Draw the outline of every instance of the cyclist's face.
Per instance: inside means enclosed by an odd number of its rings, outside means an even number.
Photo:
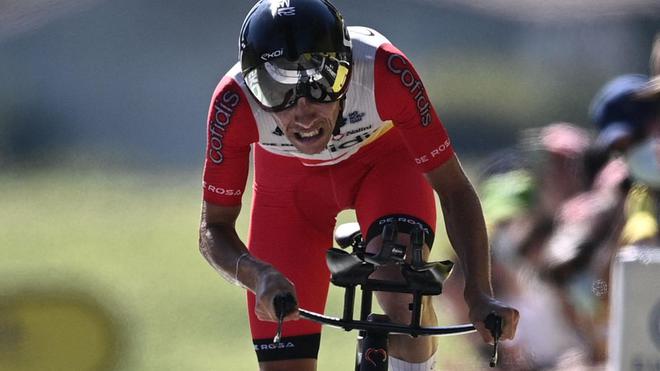
[[[284,133],[288,140],[293,144],[296,149],[305,154],[316,154],[322,152],[330,141],[340,108],[339,102],[323,103],[314,102],[304,97],[298,99],[297,103],[292,107],[282,111],[275,113],[280,128]]]

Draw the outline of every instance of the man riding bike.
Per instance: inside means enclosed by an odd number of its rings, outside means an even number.
[[[425,256],[431,250],[436,222],[434,190],[440,198],[449,237],[458,254],[465,274],[464,297],[470,308],[470,317],[485,342],[493,341],[483,322],[490,312],[503,317],[502,339],[513,339],[519,312],[492,298],[488,242],[478,197],[462,169],[448,137],[410,60],[377,31],[364,27],[346,27],[338,10],[326,0],[261,0],[249,11],[241,30],[239,44],[240,61],[221,79],[213,95],[209,112],[200,243],[202,254],[224,278],[247,289],[250,327],[261,370],[315,370],[321,330],[319,324],[299,319],[297,308],[286,317],[281,342],[273,344],[276,316],[272,298],[280,294],[292,294],[300,307],[323,313],[329,284],[329,271],[325,264],[325,252],[332,244],[332,234],[338,212],[353,208],[367,242],[367,252],[377,253],[380,247],[382,226],[392,221],[398,224],[400,244],[408,245],[411,227],[420,225],[425,232]],[[432,370],[436,346],[431,337],[390,336],[390,364],[393,370]],[[248,174],[251,149],[254,157],[254,178],[250,228],[247,246],[239,239],[235,227]],[[379,292],[376,297],[386,314],[395,322],[410,322],[410,295]],[[430,299],[425,301],[421,325],[435,325],[436,319]],[[371,277],[396,280],[400,271],[387,266],[377,270]]]

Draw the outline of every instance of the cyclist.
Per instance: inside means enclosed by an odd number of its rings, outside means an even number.
[[[282,341],[273,345],[276,315],[272,302],[277,294],[291,293],[300,307],[322,313],[329,285],[329,273],[325,263],[325,251],[331,246],[336,214],[345,209],[355,209],[370,252],[378,252],[382,225],[394,220],[402,233],[417,225],[424,227],[427,256],[433,241],[436,216],[433,189],[439,194],[449,236],[460,257],[466,278],[464,297],[470,308],[470,317],[485,341],[493,341],[483,321],[491,311],[503,317],[503,339],[513,339],[519,312],[494,299],[491,287],[488,242],[478,198],[462,169],[446,133],[410,60],[377,31],[363,27],[346,27],[338,10],[326,0],[261,0],[249,12],[240,31],[239,61],[221,80],[214,92],[209,111],[207,145],[203,180],[204,196],[200,234],[200,250],[213,267],[226,279],[247,289],[250,327],[261,370],[315,370],[320,338],[320,324],[298,320],[297,308],[285,318]],[[394,370],[430,370],[434,362],[435,345],[429,337],[398,336],[390,337],[390,364]],[[250,151],[254,156],[254,178],[250,228],[247,246],[238,238],[235,226],[248,173]],[[410,321],[409,294],[377,293],[378,302],[393,321],[406,323]],[[398,271],[386,266],[372,274],[372,278],[397,279]],[[426,301],[422,325],[434,325],[436,320],[430,300]],[[399,233],[400,243],[407,244],[408,234]]]

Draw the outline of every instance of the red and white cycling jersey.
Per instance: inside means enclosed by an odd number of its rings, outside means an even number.
[[[247,89],[240,70],[240,64],[236,64],[223,78],[216,88],[209,110],[208,131],[204,177],[204,200],[221,205],[231,206],[240,204],[248,173],[250,146],[256,145],[275,155],[298,158],[306,166],[330,166],[348,159],[362,148],[378,141],[381,136],[390,130],[397,129],[422,172],[430,171],[446,161],[454,154],[446,131],[431,104],[423,84],[409,59],[379,33],[367,27],[348,27],[353,46],[353,66],[351,79],[346,98],[339,134],[333,136],[323,152],[311,155],[301,153],[291,144],[278,127],[275,115],[260,108]]]

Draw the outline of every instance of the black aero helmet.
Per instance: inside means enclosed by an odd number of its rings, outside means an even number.
[[[294,106],[299,97],[306,97],[318,102],[335,102],[345,97],[351,75],[352,63],[351,42],[343,18],[336,8],[326,0],[260,0],[249,12],[242,26],[239,43],[239,56],[243,75],[247,86],[253,96],[265,110],[278,111]]]

